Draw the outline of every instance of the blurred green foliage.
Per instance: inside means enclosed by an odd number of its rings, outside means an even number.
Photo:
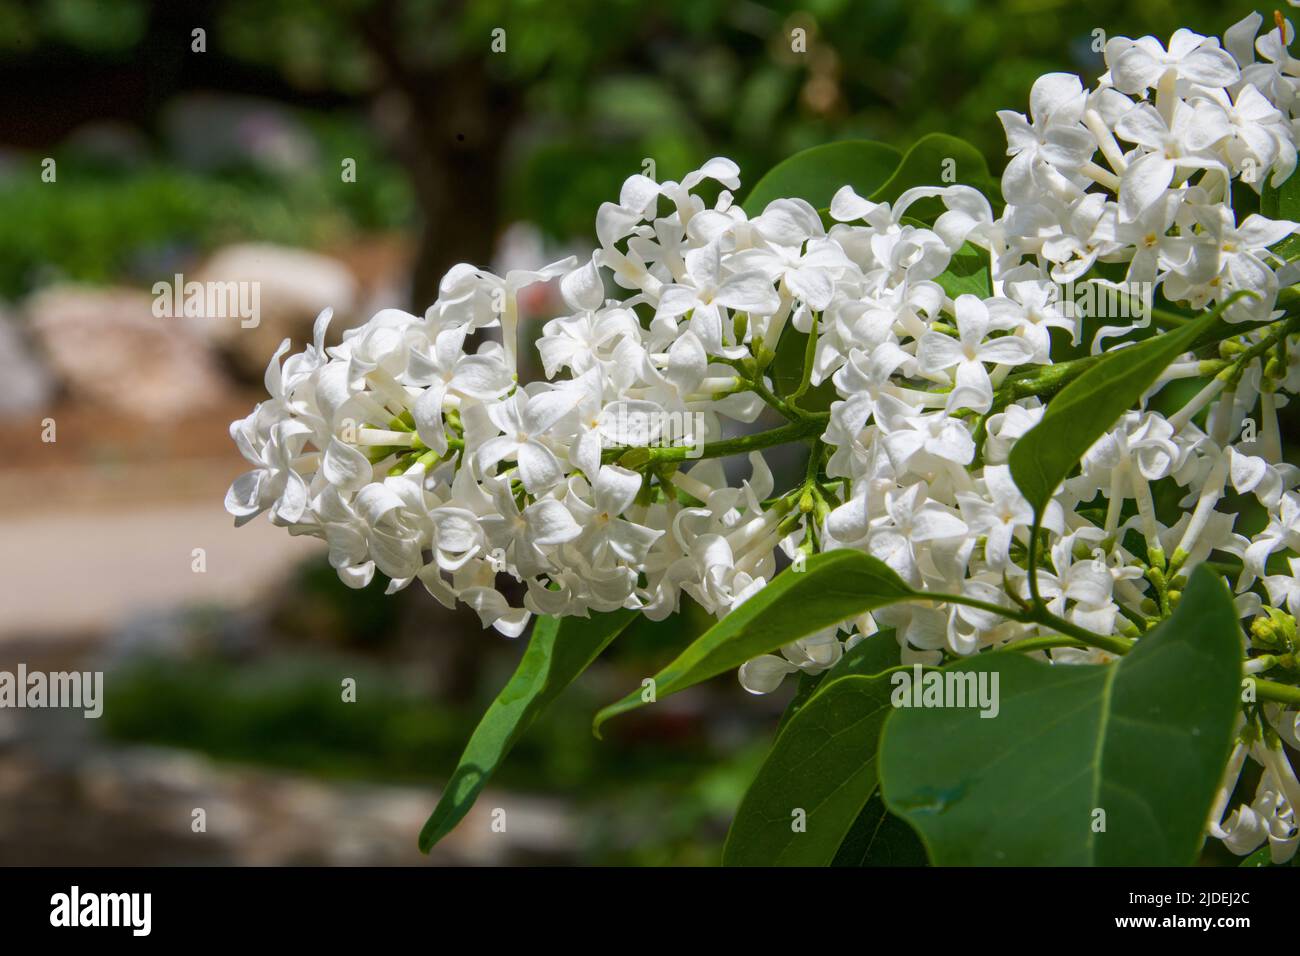
[[[322,155],[347,154],[374,175],[373,188],[357,189],[341,180],[335,164],[292,174],[243,163],[204,170],[186,169],[160,155],[130,162],[108,161],[75,143],[53,151],[57,180],[41,182],[41,159],[28,155],[14,162],[0,180],[0,295],[11,299],[55,278],[104,283],[126,280],[150,283],[193,256],[233,242],[264,241],[314,248],[336,244],[359,230],[385,230],[409,223],[412,202],[404,178],[354,119],[312,118],[308,126]]]
[[[65,44],[105,53],[126,53],[143,37],[148,13],[148,4],[134,0],[106,3],[95,0],[43,0],[39,3],[5,0],[0,6],[0,51],[12,52],[29,49],[43,42]]]
[[[736,157],[749,183],[782,158],[811,145],[843,138],[872,138],[904,147],[926,132],[940,130],[969,139],[1000,169],[1004,144],[996,109],[1024,110],[1033,78],[1052,70],[1076,71],[1091,79],[1102,69],[1099,40],[1116,34],[1169,36],[1179,25],[1217,34],[1255,7],[1246,2],[1096,0],[817,0],[759,3],[742,0],[670,0],[652,5],[625,0],[480,0],[474,3],[402,0],[214,0],[206,8],[211,52],[280,75],[290,88],[351,96],[359,107],[393,87],[397,68],[453,85],[474,66],[489,93],[465,81],[465,97],[484,96],[485,122],[510,124],[509,151],[500,185],[505,219],[529,219],[557,240],[589,235],[598,202],[614,197],[623,178],[652,162],[658,178],[675,178],[712,154]],[[51,271],[98,281],[132,273],[133,259],[178,245],[200,249],[234,238],[260,238],[311,245],[328,241],[346,227],[383,227],[412,221],[414,203],[397,165],[384,157],[383,137],[365,123],[318,123],[320,162],[282,178],[196,175],[169,168],[166,156],[124,177],[73,181],[74,167],[61,168],[60,189],[37,189],[28,171],[0,187],[0,295],[17,295]],[[0,48],[17,51],[72,48],[109,61],[137,57],[161,6],[144,0],[54,0],[41,4],[0,0]],[[373,173],[341,189],[335,156],[361,152]],[[522,105],[497,115],[491,90],[505,91]],[[806,32],[806,53],[792,50],[796,29]],[[505,52],[490,50],[497,29],[505,30]]]
[[[837,139],[862,138],[888,142],[904,150],[927,132],[943,131],[967,139],[984,153],[996,174],[1005,162],[1005,143],[997,109],[1025,110],[1032,81],[1048,71],[1078,72],[1089,82],[1104,69],[1098,48],[1106,36],[1155,34],[1165,40],[1180,25],[1218,34],[1256,7],[1246,1],[1229,3],[1102,0],[1085,4],[1061,0],[817,0],[811,2],[758,4],[700,0],[637,10],[633,32],[619,14],[638,5],[618,2],[598,5],[601,26],[584,33],[575,17],[578,36],[561,35],[546,83],[529,91],[534,117],[545,116],[545,133],[536,133],[509,182],[509,210],[561,236],[590,233],[595,206],[616,195],[621,180],[653,159],[659,179],[676,178],[711,155],[726,154],[741,163],[743,180],[752,184],[771,166],[799,150]],[[485,3],[479,26],[523,20],[529,3]],[[807,54],[790,50],[794,29],[806,30]],[[594,73],[566,70],[569,55]]]
[[[385,781],[427,786],[432,809],[438,784],[456,763],[473,717],[442,701],[430,700],[376,663],[355,658],[283,653],[242,661],[211,653],[185,659],[146,657],[126,665],[109,679],[103,730],[116,741],[183,747],[218,759],[308,773],[330,779]],[[725,827],[762,756],[762,740],[736,752],[694,734],[683,736],[646,735],[614,745],[593,739],[589,720],[602,697],[586,677],[541,717],[518,744],[492,786],[564,798],[592,824],[584,827],[574,852],[587,863],[714,865]],[[484,693],[471,712],[482,710],[507,673],[485,669]],[[341,701],[340,674],[357,679],[356,702]]]
[[[105,730],[114,738],[189,747],[222,759],[252,762],[323,774],[331,777],[428,781],[430,762],[457,746],[461,734],[457,714],[420,700],[368,665],[332,666],[321,656],[260,659],[255,667],[244,667],[216,656],[186,661],[147,659],[135,662],[112,680],[105,710]],[[360,689],[355,705],[340,703],[340,673],[356,678]]]

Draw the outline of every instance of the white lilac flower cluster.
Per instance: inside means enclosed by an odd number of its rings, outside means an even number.
[[[362,588],[379,569],[393,592],[418,579],[442,603],[471,605],[486,626],[517,636],[532,614],[577,615],[630,607],[660,620],[677,610],[684,594],[721,617],[763,587],[777,571],[777,555],[857,547],[883,560],[911,585],[1004,606],[1027,596],[1025,548],[1033,515],[1005,465],[1010,446],[1040,419],[1044,406],[1029,388],[1008,401],[1000,390],[1010,375],[1053,365],[1051,329],[1077,343],[1086,330],[1059,290],[1079,280],[1159,292],[1165,300],[1198,311],[1243,291],[1224,318],[1246,324],[1215,361],[1181,359],[1160,380],[1213,376],[1179,411],[1132,410],[1091,450],[1044,514],[1051,558],[1037,579],[1051,612],[1093,632],[1139,635],[1176,597],[1179,575],[1216,552],[1237,571],[1238,606],[1260,667],[1269,654],[1293,653],[1300,600],[1300,474],[1284,461],[1276,411],[1300,385],[1295,349],[1251,350],[1297,271],[1269,251],[1298,225],[1233,212],[1234,190],[1281,182],[1295,169],[1300,62],[1289,56],[1289,24],[1260,36],[1257,13],[1214,40],[1182,29],[1169,40],[1113,38],[1104,48],[1108,70],[1091,90],[1070,74],[1047,74],[1033,85],[1029,116],[1002,112],[1009,145],[1000,218],[974,187],[910,188],[889,205],[840,189],[824,216],[802,199],[777,199],[751,218],[733,201],[740,170],[718,158],[675,183],[634,176],[598,211],[592,257],[499,277],[465,264],[451,269],[423,317],[386,309],[326,348],[327,312],[307,349],[284,360],[286,340],[266,371],[269,398],[230,431],[253,469],[234,482],[225,502],[240,524],[264,511],[292,533],[321,537],[342,580]],[[833,665],[854,641],[883,627],[894,628],[906,661],[934,662],[1038,634],[1040,628],[967,606],[899,604],[748,662],[739,675],[747,690],[767,693],[796,670],[815,674]],[[1297,747],[1297,712],[1267,703],[1255,731],[1244,729],[1210,830],[1239,854],[1269,843],[1277,860],[1295,853],[1300,789],[1279,739]],[[547,322],[537,344],[546,380],[518,382],[519,291],[556,278],[569,314]],[[814,337],[804,390],[831,381],[839,400],[818,413],[775,391],[771,351],[787,327]],[[780,495],[761,453],[765,434],[812,444],[808,481]],[[992,296],[948,295],[939,281],[960,249],[974,249],[991,265]],[[1247,752],[1263,767],[1255,800],[1222,817]],[[1220,505],[1229,494],[1255,497],[1267,519],[1250,534]],[[724,419],[751,424],[769,406],[788,423],[749,439],[723,438]],[[1178,489],[1178,521],[1162,524],[1152,497],[1155,482]],[[749,450],[749,480],[729,485],[719,457]],[[1106,652],[1055,649],[1054,661],[1103,661]],[[931,226],[907,216],[919,201],[940,213]],[[1094,335],[1091,348],[1134,327],[1110,325]],[[1155,563],[1171,577],[1163,590],[1145,570]],[[1266,566],[1288,555],[1291,574],[1270,573]]]

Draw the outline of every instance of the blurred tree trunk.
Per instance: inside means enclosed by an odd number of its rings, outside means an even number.
[[[420,313],[436,299],[439,280],[452,265],[462,261],[489,267],[499,223],[505,147],[521,111],[521,94],[517,88],[494,80],[486,68],[487,44],[479,57],[463,57],[435,67],[410,63],[403,53],[392,4],[384,3],[368,8],[358,21],[365,44],[384,70],[385,86],[381,94],[401,105],[394,120],[390,117],[397,152],[409,174],[423,221],[412,271],[411,306]]]

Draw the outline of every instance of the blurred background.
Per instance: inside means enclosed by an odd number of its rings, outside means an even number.
[[[382,580],[357,593],[340,586],[318,546],[257,521],[236,532],[221,505],[226,487],[245,468],[226,432],[260,397],[264,364],[284,336],[301,348],[321,307],[336,309],[334,334],[388,305],[424,311],[444,270],[462,260],[503,270],[534,267],[591,244],[596,207],[650,161],[657,179],[677,178],[714,154],[734,157],[748,184],[789,153],[834,139],[866,137],[902,146],[935,129],[969,138],[1000,172],[1004,144],[996,109],[1025,110],[1031,81],[1048,70],[1099,74],[1098,33],[1167,36],[1180,25],[1218,34],[1253,8],[1242,3],[1037,0],[810,0],[797,4],[676,0],[484,0],[451,4],[425,0],[0,0],[0,670],[105,670],[107,702],[101,720],[59,710],[0,710],[0,863],[711,864],[789,693],[754,699],[729,676],[612,725],[602,743],[589,734],[590,715],[670,658],[688,634],[644,626],[619,643],[528,733],[463,825],[427,859],[415,850],[416,835],[480,714],[511,673],[525,645],[481,630],[473,613],[447,613],[418,587],[384,598]],[[261,321],[155,318],[152,287],[180,273],[186,280],[259,282]],[[554,290],[534,287],[526,306],[534,334],[559,305]],[[489,813],[507,809],[507,833],[491,833]],[[340,681],[357,680],[357,702],[341,703]],[[205,810],[207,832],[193,833],[193,810]]]

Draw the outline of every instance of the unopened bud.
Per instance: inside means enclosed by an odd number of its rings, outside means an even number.
[[[1297,627],[1295,618],[1285,612],[1272,608],[1265,608],[1267,616],[1261,615],[1255,618],[1250,629],[1252,641],[1257,648],[1282,651],[1292,648],[1296,639]]]

